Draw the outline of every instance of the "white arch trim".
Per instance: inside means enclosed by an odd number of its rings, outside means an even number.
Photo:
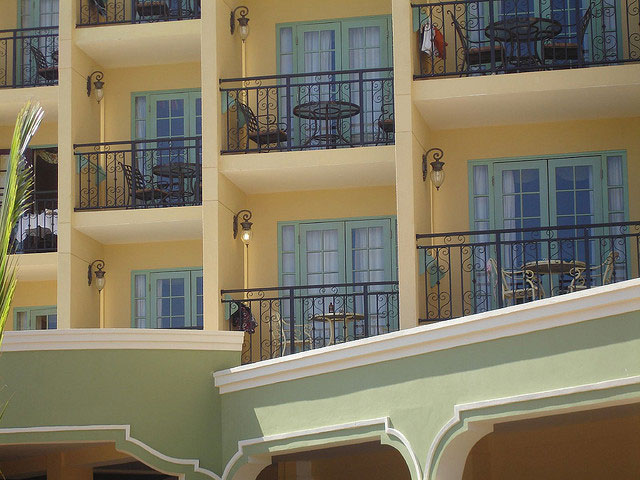
[[[155,457],[166,462],[178,465],[190,466],[196,472],[207,476],[215,480],[222,480],[219,476],[210,470],[200,467],[200,462],[196,459],[182,459],[166,455],[130,435],[130,425],[89,425],[85,426],[58,426],[36,427],[12,428],[0,428],[0,435],[10,434],[49,433],[81,431],[91,432],[106,431],[120,431],[124,433],[124,440],[129,443],[135,445],[148,452]]]
[[[388,417],[377,418],[333,425],[311,429],[307,429],[255,438],[238,441],[238,449],[228,462],[222,475],[222,480],[229,480],[229,474],[238,461],[244,454],[244,450],[246,447],[273,442],[288,440],[301,437],[319,435],[327,433],[338,432],[379,425],[384,427],[384,433],[391,437],[397,438],[404,446],[407,450],[412,460],[415,471],[417,476],[417,480],[422,480],[423,476],[419,462],[412,447],[406,436],[396,429],[392,427]]]
[[[423,475],[424,479],[429,479],[434,475],[430,471],[434,458],[436,450],[447,433],[460,423],[462,414],[468,412],[477,411],[482,409],[538,400],[554,398],[576,394],[610,389],[640,384],[640,376],[632,376],[569,387],[493,399],[455,405],[453,416],[439,431],[432,442],[428,452],[424,466]],[[592,405],[581,406],[565,404],[553,409],[545,409],[543,415],[551,415],[563,412],[585,410],[599,407]],[[501,422],[510,417],[500,417]],[[522,417],[522,414],[513,416]],[[473,424],[473,419],[468,421]]]

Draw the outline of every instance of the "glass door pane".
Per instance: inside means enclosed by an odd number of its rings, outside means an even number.
[[[555,159],[549,161],[550,205],[552,223],[559,226],[584,225],[603,222],[601,173],[602,161],[600,156],[579,158]],[[614,247],[594,240],[587,242],[583,239],[586,233],[591,236],[602,234],[602,232],[592,228],[588,228],[559,230],[558,235],[560,239],[556,258],[569,262],[579,261],[588,263],[592,267],[602,263]],[[564,281],[572,281],[569,277],[565,275]]]
[[[533,160],[531,161],[496,163],[495,170],[495,207],[496,229],[524,229],[540,227],[549,225],[548,204],[547,162],[543,160]],[[518,270],[526,263],[543,258],[546,253],[540,241],[540,231],[525,231],[505,234],[502,240],[506,243],[501,253],[501,262],[503,267],[512,270]]]
[[[392,266],[391,219],[378,220],[346,221],[346,235],[348,243],[347,265],[348,281],[356,283],[391,281],[393,275]],[[353,325],[343,326],[349,329],[349,335],[358,338],[388,332],[397,329],[397,308],[395,295],[390,295],[391,289],[389,285],[372,285],[367,287],[367,299],[362,295],[364,291],[364,286],[356,286],[349,290],[353,295],[354,312],[366,318],[356,320]],[[367,308],[365,312],[365,300]]]
[[[360,114],[353,117],[342,120],[343,126],[342,131],[347,132],[354,142],[366,141],[374,143],[377,133],[378,121],[383,113],[383,107],[386,118],[392,118],[393,111],[392,86],[390,81],[380,81],[388,76],[380,72],[368,72],[361,76],[357,73],[352,73],[347,76],[348,82],[342,90],[343,99],[360,106]],[[349,70],[375,69],[389,66],[387,18],[372,19],[343,22],[343,37],[347,39],[343,44],[343,62]]]
[[[297,66],[298,73],[333,72],[342,68],[341,41],[341,31],[339,22],[319,23],[296,26],[296,34],[298,43]],[[340,93],[336,75],[332,73],[321,75],[310,75],[294,80],[299,83],[295,87],[294,109],[296,105],[307,105],[306,110],[313,109],[319,111],[321,102],[336,101],[339,97]],[[336,120],[328,118],[307,118],[297,117],[294,126],[295,135],[301,144],[307,144],[311,142],[326,143],[336,131]]]
[[[151,317],[152,328],[182,328],[191,326],[191,299],[190,290],[191,276],[190,272],[162,272],[160,273],[151,273],[150,276],[152,295],[151,304]]]
[[[296,325],[295,329],[310,330],[313,341],[316,346],[330,343],[332,322],[324,319],[324,315],[335,312],[354,311],[344,288],[334,286],[346,282],[345,267],[345,234],[343,222],[329,222],[325,223],[300,224],[300,261],[301,283],[308,285],[326,285],[322,287],[309,289],[301,293],[300,306],[301,315],[294,315],[294,319],[302,319],[303,325]]]

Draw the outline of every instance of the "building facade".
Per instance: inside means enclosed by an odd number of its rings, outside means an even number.
[[[0,469],[7,478],[131,478],[242,479],[403,478],[407,480],[640,477],[640,341],[639,306],[640,199],[635,179],[640,168],[640,75],[637,1],[574,2],[461,0],[421,3],[400,0],[300,2],[270,0],[10,0],[0,18],[0,159],[6,160],[16,114],[28,98],[40,100],[46,118],[26,154],[34,169],[33,204],[14,229],[19,282],[3,341],[0,368],[7,407],[0,421]]]

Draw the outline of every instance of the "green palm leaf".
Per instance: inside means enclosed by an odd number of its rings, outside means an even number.
[[[13,228],[29,206],[33,182],[32,167],[25,161],[24,153],[31,139],[40,125],[44,112],[39,103],[29,101],[20,112],[17,118],[6,172],[4,194],[0,208],[0,340],[9,311],[16,285],[16,263],[9,254],[12,240],[11,236]]]

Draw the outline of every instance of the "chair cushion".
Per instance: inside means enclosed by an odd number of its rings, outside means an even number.
[[[474,47],[470,48],[468,51],[469,64],[473,65],[477,65],[491,63],[491,54],[492,48],[489,44],[488,46]],[[495,52],[495,62],[502,61],[503,55],[503,46],[497,43],[493,49]]]
[[[385,118],[387,119],[381,119],[378,121],[378,125],[380,129],[386,133],[390,133],[394,132],[395,125],[394,124],[394,120],[390,118]]]
[[[554,42],[553,44],[545,44],[543,50],[543,56],[548,60],[577,60],[578,58],[579,47],[577,43]]]
[[[277,128],[268,129],[260,130],[257,132],[249,132],[249,138],[256,143],[263,144],[271,144],[286,141],[287,139],[287,132]]]

